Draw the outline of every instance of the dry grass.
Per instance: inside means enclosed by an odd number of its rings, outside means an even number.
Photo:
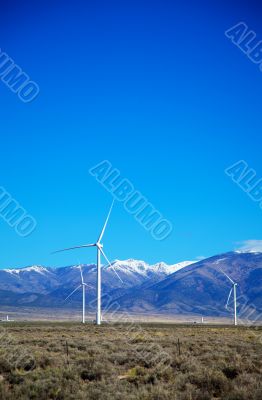
[[[259,341],[259,332],[262,336],[262,330],[256,331],[254,329],[227,327],[189,326],[150,324],[142,325],[106,325],[99,328],[92,325],[82,326],[78,324],[67,323],[18,323],[5,325],[0,331],[0,398],[6,400],[27,400],[68,399],[107,400],[111,399],[124,400],[207,400],[211,399],[232,400],[262,400],[262,385],[261,381],[262,363],[262,346]]]

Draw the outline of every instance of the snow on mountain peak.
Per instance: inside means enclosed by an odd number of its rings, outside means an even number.
[[[114,263],[114,266],[127,266],[134,267],[134,268],[138,266],[148,266],[148,264],[141,260],[129,259],[125,260],[116,260],[112,263]]]
[[[143,261],[139,260],[131,259],[127,259],[129,260],[115,260],[112,264],[114,268],[120,272],[126,273],[128,274],[132,274],[147,275],[148,268],[150,267],[148,264]],[[108,269],[110,270],[110,266]]]
[[[34,265],[32,266],[23,268],[13,269],[4,269],[3,271],[7,272],[7,273],[19,275],[20,273],[27,272],[34,272],[42,274],[49,272],[47,268],[40,266]]]
[[[131,259],[126,260],[116,260],[112,263],[113,267],[119,271],[127,273],[137,273],[141,275],[155,274],[161,274],[168,275],[173,273],[186,266],[194,263],[196,261],[184,261],[173,265],[169,265],[163,262],[161,262],[151,265],[143,261],[139,260]]]
[[[193,263],[193,261],[184,261],[173,265],[169,265],[163,262],[161,262],[151,265],[142,260],[130,259],[125,260],[116,260],[112,262],[113,268],[106,264],[102,266],[102,269],[110,274],[113,273],[113,269],[116,269],[119,274],[125,279],[130,282],[137,282],[144,281],[153,277],[164,278],[169,275]],[[28,277],[24,274],[34,273],[44,276],[51,274],[55,271],[38,265],[34,265],[29,267],[14,269],[7,269],[1,270],[17,278]],[[96,264],[81,264],[83,270],[85,273],[85,268],[88,268],[89,272],[96,273]],[[74,265],[69,267],[74,270],[79,269],[79,265]]]

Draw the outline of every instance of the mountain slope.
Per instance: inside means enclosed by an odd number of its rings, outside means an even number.
[[[19,305],[26,303],[33,306],[71,306],[81,301],[81,293],[77,292],[66,304],[64,301],[68,294],[80,284],[80,272],[78,266],[70,266],[59,268],[48,268],[37,265],[19,269],[10,269],[0,270],[0,299],[2,291],[6,295],[1,298],[5,298],[4,303],[12,305],[15,303]],[[149,282],[153,283],[158,282],[175,271],[192,262],[185,262],[173,265],[168,265],[164,263],[159,263],[154,265],[150,265],[142,261],[130,259],[125,261],[116,260],[111,266],[106,265],[102,266],[102,290],[103,294],[109,294],[113,298],[118,297],[123,294],[129,289],[140,286]],[[83,271],[85,282],[92,287],[87,289],[88,300],[94,300],[96,293],[96,264],[81,265]],[[122,279],[123,284],[119,279],[115,273],[114,269]]]
[[[232,277],[238,284],[239,310],[247,302],[250,307],[251,303],[258,313],[262,311],[262,253],[249,253],[231,252],[225,254],[209,258],[188,266],[177,272],[170,275],[161,281],[142,290],[135,290],[127,296],[123,295],[117,299],[120,306],[123,310],[127,310],[135,312],[155,311],[169,313],[198,313],[210,315],[229,315],[225,309],[225,305],[231,285],[227,278],[220,272],[219,267]]]
[[[216,315],[227,316],[232,315],[224,308],[232,283],[220,272],[220,267],[238,283],[239,313],[243,312],[243,304],[252,305],[256,313],[262,313],[262,253],[240,252],[232,252],[204,259],[196,263],[186,262],[169,266],[164,263],[150,265],[145,262],[131,259],[124,261],[117,260],[110,266],[102,266],[102,294],[107,296],[102,300],[103,308],[110,302],[118,305],[119,310],[136,313],[144,313],[187,314]],[[22,305],[38,307],[75,307],[81,306],[82,297],[80,289],[67,302],[63,301],[80,283],[80,275],[78,266],[69,266],[55,269],[36,266],[21,269],[0,271],[0,305]],[[95,303],[96,293],[96,265],[82,265],[85,282],[92,287],[87,289],[87,306]],[[117,271],[124,283],[119,280],[113,269]]]
[[[31,266],[26,268],[16,269],[10,269],[0,270],[0,290],[10,291],[16,293],[26,293],[30,292],[45,293],[60,285],[56,275],[56,272],[52,269],[39,266]]]

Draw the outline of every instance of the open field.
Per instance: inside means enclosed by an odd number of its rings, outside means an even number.
[[[17,322],[45,321],[56,322],[80,322],[82,319],[82,306],[73,308],[56,308],[34,307],[20,307],[0,306],[0,321],[5,320],[7,315],[13,320]],[[201,323],[201,315],[188,314],[186,315],[180,314],[176,315],[172,313],[168,314],[164,313],[135,313],[129,312],[123,313],[107,312],[103,311],[103,319],[108,322],[123,321],[127,322],[150,323]],[[233,321],[233,316],[228,313],[227,317],[204,316],[204,322],[210,324],[223,324],[230,325]],[[86,320],[90,322],[95,321],[95,311],[91,312],[86,309]],[[245,320],[241,320],[241,325],[245,324]],[[256,322],[262,325],[262,319]]]
[[[210,399],[233,400],[262,400],[262,384],[261,380],[262,362],[261,328],[254,328],[223,326],[156,324],[144,324],[106,325],[99,327],[89,324],[85,326],[73,323],[32,322],[20,323],[0,324],[1,345],[0,350],[0,398],[7,400],[85,399],[150,400],[206,400]]]

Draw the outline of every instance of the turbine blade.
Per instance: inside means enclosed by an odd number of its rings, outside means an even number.
[[[64,301],[65,301],[71,297],[81,286],[80,284],[76,289],[75,289],[68,295]]]
[[[122,283],[124,283],[118,274],[116,270],[109,260],[108,259],[103,250],[103,249],[100,248],[100,250],[102,253],[104,257],[108,263],[112,268],[114,272],[118,278]]]
[[[97,246],[94,244],[86,244],[88,245],[84,245],[72,247],[59,250],[53,252],[50,254],[55,254],[57,253],[71,250],[83,248],[92,247]]]
[[[101,239],[102,240],[107,224],[111,214],[112,209],[114,204],[114,199],[112,203],[108,214],[104,225],[101,232],[97,242],[100,243]]]
[[[219,267],[219,270],[229,279],[232,284],[236,283]]]
[[[232,290],[230,290],[226,305],[226,307],[224,308],[228,309],[228,307],[231,296],[233,288],[230,289]]]
[[[82,284],[89,288],[94,289],[94,287],[85,283]]]

